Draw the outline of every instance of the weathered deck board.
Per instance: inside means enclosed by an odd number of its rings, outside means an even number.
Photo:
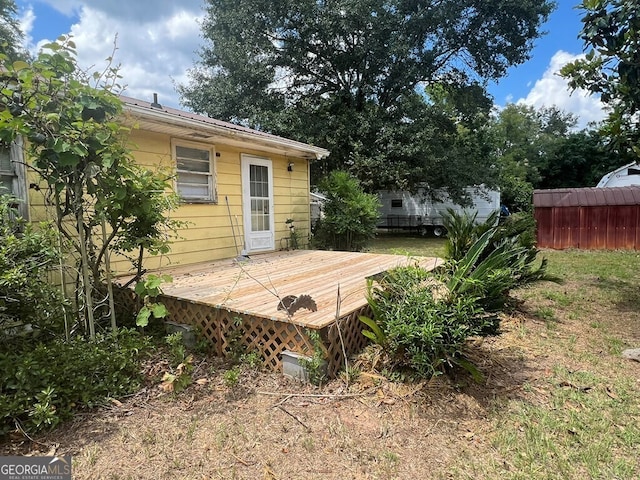
[[[432,269],[440,263],[439,259],[422,257],[412,258],[396,255],[325,251],[298,250],[251,256],[250,260],[240,263],[230,260],[187,266],[166,268],[161,271],[172,276],[173,283],[162,286],[165,296],[256,316],[315,329],[322,329],[335,321],[337,294],[339,284],[341,296],[340,317],[345,316],[363,307],[366,303],[366,279],[394,267],[418,263],[425,268]],[[279,296],[309,294],[319,307],[315,313],[303,309],[299,310],[290,318],[283,312],[277,310],[278,301],[275,291]],[[120,279],[123,284],[127,279]]]

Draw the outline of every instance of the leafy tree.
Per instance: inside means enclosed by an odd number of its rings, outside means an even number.
[[[329,0],[251,0],[247,1],[207,0],[207,15],[203,23],[203,36],[208,42],[202,50],[200,63],[190,72],[192,82],[179,88],[184,103],[193,110],[327,147],[333,154],[324,162],[316,162],[316,179],[339,167],[357,175],[368,190],[386,187],[406,188],[427,181],[430,188],[451,187],[459,194],[470,179],[482,181],[489,169],[487,159],[475,156],[477,127],[464,118],[486,109],[486,96],[480,82],[503,76],[509,66],[523,62],[554,4],[547,0],[448,0],[437,2],[418,0]],[[444,112],[439,88],[443,88],[450,100]],[[480,96],[484,100],[473,104],[463,99]]]
[[[580,36],[585,44],[586,56],[567,65],[561,70],[561,74],[568,79],[572,88],[582,88],[600,96],[601,100],[610,107],[608,118],[602,131],[611,138],[612,145],[617,152],[624,157],[619,163],[624,163],[630,159],[638,160],[640,153],[640,126],[638,122],[638,113],[640,109],[640,12],[640,3],[634,0],[583,0],[580,8],[586,12],[582,19],[583,27]]]
[[[58,42],[46,45],[34,62],[14,61],[5,55],[0,56],[0,140],[8,144],[20,135],[28,139],[29,167],[35,170],[44,183],[45,200],[55,212],[57,229],[71,246],[69,254],[76,259],[74,284],[81,286],[76,290],[77,320],[93,336],[95,332],[94,313],[111,318],[111,326],[115,328],[113,301],[106,303],[100,309],[94,304],[97,298],[112,298],[100,292],[105,284],[110,288],[109,270],[105,264],[110,250],[122,253],[134,252],[132,260],[139,274],[144,250],[153,253],[168,251],[168,233],[175,225],[165,213],[176,205],[176,197],[166,193],[169,189],[168,174],[150,172],[134,163],[128,147],[127,136],[129,129],[121,125],[122,103],[113,92],[118,89],[118,70],[110,65],[101,73],[88,76],[78,68],[75,58],[75,44],[63,36]]]
[[[17,12],[16,4],[14,0],[0,0],[0,53],[4,54],[14,60],[25,57],[26,53],[21,45],[23,34],[20,29],[18,21],[16,18]]]
[[[547,180],[546,176],[553,171],[558,161],[557,155],[576,123],[574,115],[565,113],[554,107],[537,109],[531,106],[516,104],[509,104],[497,115],[492,126],[493,140],[497,150],[502,201],[513,210],[529,210],[533,188],[541,188]]]
[[[586,130],[571,133],[560,142],[553,151],[546,168],[540,171],[541,180],[536,184],[536,188],[548,189],[553,188],[577,188],[591,186],[595,186],[605,174],[620,166],[620,156],[607,147],[607,139],[597,130]]]

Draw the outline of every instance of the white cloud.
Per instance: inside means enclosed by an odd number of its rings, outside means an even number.
[[[20,15],[18,19],[21,32],[23,33],[23,47],[30,51],[33,47],[33,39],[31,35],[36,17],[32,6],[28,6]]]
[[[66,15],[77,16],[77,20],[66,33],[71,34],[76,45],[79,65],[92,71],[102,71],[107,64],[105,59],[113,54],[114,40],[117,35],[117,50],[114,56],[114,65],[121,64],[122,84],[128,86],[123,94],[150,101],[154,92],[158,93],[160,103],[169,106],[179,106],[179,100],[173,82],[183,83],[187,82],[187,70],[193,67],[197,57],[196,52],[201,45],[200,25],[203,15],[199,0],[190,0],[178,2],[170,0],[159,0],[151,4],[137,0],[46,0],[50,5]],[[38,48],[52,39],[39,39]]]
[[[552,57],[548,67],[541,79],[537,80],[528,94],[525,98],[520,98],[516,103],[531,105],[537,108],[555,106],[564,111],[575,114],[578,118],[577,128],[585,128],[589,122],[596,122],[605,118],[604,104],[596,97],[591,96],[584,90],[570,91],[567,81],[559,75],[560,69],[568,63],[584,56],[582,55],[575,55],[559,50]]]
[[[45,0],[43,1],[51,6],[51,7],[68,16],[70,16],[77,10],[82,6],[82,2],[78,0]]]

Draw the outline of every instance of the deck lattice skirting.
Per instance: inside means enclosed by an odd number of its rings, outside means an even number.
[[[203,304],[183,299],[162,296],[157,299],[167,307],[169,314],[166,319],[177,323],[191,325],[212,344],[217,355],[222,357],[230,353],[238,345],[244,347],[247,352],[256,351],[262,356],[264,366],[273,371],[278,371],[282,369],[281,355],[285,350],[312,355],[315,346],[309,337],[309,329],[298,325]],[[362,325],[358,319],[359,315],[371,315],[370,307],[366,305],[356,311],[340,318],[340,331],[335,322],[319,330],[327,363],[327,374],[333,379],[344,365],[344,355],[340,335],[344,344],[344,350],[348,356],[357,353],[369,342],[361,333]],[[122,313],[130,315],[141,307],[142,302],[131,289],[116,289],[116,294]]]
[[[412,259],[401,256],[340,252],[294,251],[254,256],[248,264],[239,265],[230,260],[192,266],[177,267],[162,272],[173,276],[175,282],[163,286],[164,293],[158,300],[165,304],[169,312],[168,321],[191,325],[210,342],[218,355],[222,357],[241,346],[248,351],[259,351],[266,368],[276,371],[282,369],[282,353],[287,350],[304,355],[313,355],[314,346],[309,334],[313,331],[319,332],[329,377],[335,377],[344,364],[344,351],[348,356],[360,351],[368,343],[362,332],[363,324],[358,320],[361,315],[371,316],[371,311],[366,301],[366,279],[398,266],[418,263],[429,270],[436,267],[440,261],[432,258]],[[283,296],[291,294],[309,294],[317,304],[317,311],[299,310],[292,316],[276,309],[278,302],[275,292]],[[118,305],[130,315],[142,306],[132,289],[118,288]],[[340,318],[336,324],[336,308],[338,285],[340,292]]]

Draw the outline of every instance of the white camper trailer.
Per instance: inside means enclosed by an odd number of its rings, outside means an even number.
[[[378,227],[391,230],[413,230],[425,235],[431,232],[436,236],[443,236],[446,232],[443,223],[443,216],[449,208],[459,213],[464,212],[472,214],[477,213],[476,221],[481,222],[486,221],[491,213],[500,209],[500,195],[499,191],[487,189],[483,187],[467,187],[466,190],[472,201],[472,206],[464,208],[450,200],[446,194],[439,195],[443,201],[435,202],[428,197],[421,188],[415,195],[407,191],[383,191],[378,193],[381,206]]]
[[[640,165],[634,162],[632,162],[604,175],[597,185],[598,188],[640,185]]]

